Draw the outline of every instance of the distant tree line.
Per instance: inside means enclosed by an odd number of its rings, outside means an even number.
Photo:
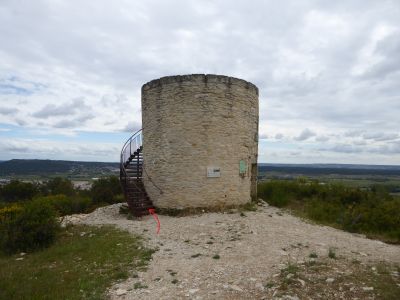
[[[108,176],[110,177],[101,178],[93,182],[90,190],[82,190],[74,187],[72,182],[68,179],[59,177],[54,178],[44,183],[36,183],[24,182],[17,180],[13,180],[0,188],[0,205],[3,206],[13,203],[23,203],[37,198],[41,198],[45,197],[50,198],[54,196],[62,196],[68,199],[72,202],[78,199],[83,199],[94,207],[98,206],[100,204],[110,204],[122,201],[122,191],[119,180],[116,176]],[[84,211],[76,211],[80,213]]]
[[[91,162],[68,161],[54,160],[32,160],[14,159],[8,161],[0,162],[0,176],[27,175],[37,175],[62,174],[70,174],[74,172],[81,174],[109,174],[115,169],[119,168],[119,163]]]
[[[265,173],[278,172],[286,175],[290,174],[291,175],[299,174],[308,175],[327,175],[331,174],[346,175],[381,176],[400,176],[400,168],[387,166],[389,167],[379,169],[377,168],[342,168],[324,167],[302,166],[287,166],[265,165],[260,165],[258,168],[259,173]]]

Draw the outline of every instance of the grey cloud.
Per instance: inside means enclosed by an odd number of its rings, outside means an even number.
[[[88,114],[83,114],[77,117],[76,118],[75,120],[81,123],[83,123],[87,122],[87,121],[95,118],[95,115],[94,115],[90,113],[86,113]]]
[[[302,152],[298,151],[293,151],[289,152],[289,155],[294,156],[298,156],[302,154]]]
[[[400,59],[399,55],[400,51],[400,32],[398,28],[398,31],[388,36],[378,43],[374,53],[378,54],[382,58],[381,61],[371,67],[364,75],[364,77],[370,78],[372,77],[381,79],[394,73],[400,71]]]
[[[328,151],[342,153],[349,153],[347,154],[354,153],[359,153],[363,152],[363,148],[356,146],[348,144],[337,144],[332,147],[326,148],[322,148],[318,150],[323,151]]]
[[[103,96],[100,101],[101,104],[105,106],[110,107],[110,106],[115,108],[119,107],[122,109],[123,109],[128,105],[130,104],[127,96],[123,94],[118,94],[114,95],[103,95]]]
[[[355,145],[359,146],[363,146],[367,145],[367,142],[364,140],[354,140],[352,143]]]
[[[322,151],[328,151],[340,153],[362,153],[376,154],[387,155],[400,154],[400,141],[398,142],[393,142],[383,145],[375,146],[377,145],[372,145],[350,144],[337,144],[331,147],[325,147],[318,150]]]
[[[18,109],[9,107],[0,107],[0,114],[5,115],[9,115],[16,114],[18,111]]]
[[[30,151],[30,148],[26,145],[14,145],[10,144],[12,145],[6,145],[5,147],[1,147],[3,148],[3,151],[5,151],[13,153],[26,153]]]
[[[54,127],[57,128],[73,128],[81,126],[87,121],[94,118],[94,115],[88,114],[84,115],[82,115],[72,119],[67,120],[69,119],[59,121],[54,124]]]
[[[305,128],[300,134],[299,136],[295,137],[295,140],[299,141],[303,141],[308,139],[314,136],[316,136],[316,133],[315,133],[309,129],[307,128]]]
[[[56,141],[24,139],[17,139],[3,140],[0,140],[0,159],[10,159],[10,156],[3,156],[12,154],[25,155],[24,157],[30,157],[50,159],[55,159],[61,155],[66,154],[70,159],[79,160],[88,160],[117,161],[118,155],[120,149],[118,145],[107,143],[81,143],[83,142],[75,143],[69,143],[62,141]]]
[[[283,134],[279,133],[275,135],[275,139],[279,140],[283,138],[285,136]]]
[[[62,120],[60,121],[55,123],[54,126],[56,128],[73,128],[79,125],[79,124],[80,123],[75,120]]]
[[[351,131],[346,131],[344,134],[345,137],[358,137],[362,135],[363,131],[359,130],[349,130]]]
[[[135,122],[133,120],[132,122],[128,122],[126,126],[121,129],[120,131],[125,132],[133,133],[140,129],[141,129],[141,124],[139,122]]]
[[[46,119],[50,117],[64,116],[69,115],[74,115],[77,111],[86,109],[88,108],[85,103],[83,99],[76,99],[72,101],[72,102],[60,105],[49,104],[44,107],[40,110],[31,115],[37,118],[42,118]]]
[[[21,78],[14,76],[4,78],[0,78],[0,94],[11,95],[20,95],[25,96],[30,95],[41,90],[45,88],[45,86],[39,83],[31,81],[27,81]]]
[[[399,138],[399,134],[395,133],[389,133],[373,132],[363,133],[362,137],[367,140],[382,141],[387,141],[394,140]]]
[[[389,155],[400,154],[400,142],[392,142],[392,143],[380,146],[372,149],[371,151],[372,153],[385,154]]]
[[[14,120],[16,121],[15,122],[20,126],[26,126],[28,124],[25,120],[18,118]]]
[[[330,140],[331,139],[327,136],[321,135],[316,137],[316,141],[321,142],[326,142]]]

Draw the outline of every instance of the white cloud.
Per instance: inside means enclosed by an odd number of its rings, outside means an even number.
[[[139,128],[141,122],[140,86],[150,80],[168,75],[195,73],[215,73],[239,77],[254,82],[260,89],[260,138],[273,137],[284,149],[276,153],[275,162],[290,161],[292,148],[301,144],[324,143],[332,152],[302,149],[296,158],[308,161],[346,159],[342,154],[351,152],[363,143],[383,152],[369,152],[371,162],[378,163],[382,160],[400,163],[392,143],[398,141],[398,113],[400,109],[400,34],[400,13],[397,1],[268,1],[227,1],[176,1],[110,1],[100,0],[95,2],[38,0],[21,4],[17,1],[0,1],[0,35],[0,124],[51,134],[72,135],[76,132],[119,132]],[[264,147],[261,143],[260,152],[268,151]]]
[[[0,159],[9,159],[5,156],[10,154],[24,158],[29,157],[41,158],[45,159],[51,157],[59,157],[62,155],[74,160],[95,161],[118,161],[119,157],[120,145],[113,143],[67,142],[61,142],[42,139],[41,140],[37,139],[34,140],[30,139],[18,139],[8,139],[0,140]]]

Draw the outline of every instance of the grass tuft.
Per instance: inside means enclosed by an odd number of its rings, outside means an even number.
[[[133,288],[136,289],[144,289],[149,287],[145,285],[144,285],[140,282],[138,282],[134,284]]]
[[[337,258],[336,253],[334,248],[330,247],[328,253],[328,257],[332,259],[336,259]]]
[[[145,268],[154,251],[143,247],[140,237],[135,237],[127,232],[108,227],[72,226],[63,232],[59,240],[51,246],[41,251],[23,256],[23,260],[16,260],[19,256],[0,257],[0,299],[101,299],[105,297],[107,288],[114,282],[128,278],[131,272],[135,269]]]

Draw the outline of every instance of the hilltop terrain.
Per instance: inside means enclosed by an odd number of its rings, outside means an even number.
[[[157,235],[155,231],[155,221],[149,216],[139,221],[129,220],[118,212],[120,203],[99,209],[89,215],[73,215],[64,220],[66,223],[97,225],[111,224],[135,234],[145,235],[147,246],[158,250],[153,256],[147,271],[135,273],[128,280],[115,284],[108,292],[112,299],[304,299],[310,296],[315,299],[395,299],[400,293],[399,263],[400,265],[400,246],[388,244],[331,228],[312,224],[295,217],[279,209],[261,203],[256,212],[208,213],[183,217],[159,216],[161,223],[161,232]],[[382,286],[387,283],[392,286]]]

